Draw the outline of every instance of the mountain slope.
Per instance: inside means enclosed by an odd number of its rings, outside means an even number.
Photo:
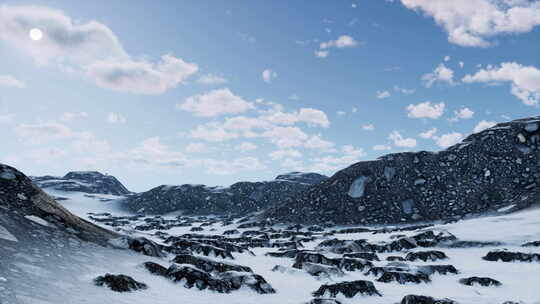
[[[469,215],[500,211],[506,212],[522,209],[540,201],[540,169],[538,165],[540,158],[540,117],[532,117],[499,124],[494,127],[469,136],[462,142],[438,153],[426,152],[389,154],[373,161],[360,162],[340,171],[324,182],[311,188],[300,196],[292,198],[263,214],[264,218],[272,218],[278,221],[319,223],[330,222],[341,224],[382,224],[460,218]]]
[[[39,177],[31,177],[32,181],[36,183],[41,189],[51,189],[69,192],[82,192],[92,194],[126,195],[130,193],[123,184],[118,181],[114,176],[107,175],[94,171],[75,171],[67,173],[64,177],[45,176]]]
[[[222,187],[210,187],[203,185],[191,185],[171,186],[163,185],[142,193],[136,194],[129,197],[123,202],[123,206],[130,211],[151,214],[161,214],[174,211],[182,211],[188,214],[229,214],[233,213],[240,214],[257,211],[268,207],[294,196],[327,179],[326,176],[315,173],[305,173],[294,172],[278,176],[274,181],[260,182],[238,182],[226,188]]]

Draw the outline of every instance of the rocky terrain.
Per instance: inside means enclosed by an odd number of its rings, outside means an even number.
[[[194,185],[188,184],[177,186],[171,186],[163,185],[142,193],[131,195],[122,203],[127,210],[138,213],[155,214],[162,214],[174,211],[181,211],[187,214],[245,214],[262,210],[281,202],[290,197],[294,197],[314,185],[326,180],[326,176],[314,173],[304,173],[294,172],[289,174],[279,175],[274,181],[258,182],[239,182],[227,187],[211,187],[203,185]]]
[[[77,171],[68,173],[63,177],[46,176],[38,177],[31,177],[32,181],[42,189],[51,189],[69,192],[82,192],[90,194],[104,194],[117,195],[117,196],[130,194],[126,187],[113,176],[107,175],[94,171]]]
[[[356,304],[397,303],[420,304],[428,303],[463,304],[539,304],[540,298],[535,288],[540,282],[540,229],[538,225],[539,209],[529,209],[511,214],[463,220],[455,223],[400,226],[387,226],[286,225],[224,215],[195,216],[183,215],[173,216],[124,214],[121,210],[103,209],[99,196],[85,196],[75,192],[66,194],[70,198],[59,202],[73,209],[67,210],[38,188],[23,173],[2,164],[0,174],[0,304],[59,303],[114,303],[127,304],[150,303],[167,304],[181,300],[187,303],[231,303]],[[79,209],[75,201],[82,200],[94,210]]]
[[[374,224],[382,224],[442,220],[456,220],[464,217],[488,213],[511,212],[537,204],[540,200],[540,117],[533,117],[499,124],[486,130],[469,136],[460,143],[440,152],[397,153],[384,156],[376,160],[360,162],[338,172],[332,177],[318,185],[313,186],[301,195],[287,199],[277,206],[264,213],[263,218],[295,223]]]

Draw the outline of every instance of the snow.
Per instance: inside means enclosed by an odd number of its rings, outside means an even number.
[[[31,215],[27,216],[25,216],[25,218],[43,226],[49,226],[49,223],[45,220],[39,217]]]
[[[365,185],[369,180],[370,178],[365,176],[361,176],[357,178],[356,178],[351,185],[349,191],[348,190],[348,195],[353,198],[359,198],[363,196],[364,195]]]
[[[7,169],[4,170],[4,171],[0,173],[0,178],[10,180],[15,179],[16,177],[14,173]]]
[[[9,241],[18,242],[17,238],[13,235],[5,228],[2,226],[0,226],[0,239],[8,240]]]
[[[456,275],[431,275],[432,282],[427,284],[414,284],[380,283],[375,281],[375,277],[365,275],[361,272],[346,272],[345,277],[318,279],[296,269],[292,269],[293,259],[268,257],[263,254],[277,249],[253,248],[254,256],[248,253],[233,253],[234,263],[250,267],[255,273],[263,276],[278,293],[261,295],[247,288],[227,294],[184,288],[182,283],[174,283],[164,278],[152,275],[140,265],[149,260],[169,267],[169,259],[151,258],[127,251],[101,247],[83,248],[50,265],[45,258],[38,266],[39,261],[19,263],[16,267],[30,278],[27,282],[16,282],[20,303],[70,303],[167,304],[179,301],[192,304],[222,303],[229,304],[296,304],[308,302],[312,297],[311,293],[319,288],[322,284],[356,280],[370,280],[384,297],[357,296],[348,300],[338,295],[337,299],[347,304],[366,304],[399,303],[405,295],[414,294],[443,298],[447,297],[463,304],[499,304],[509,300],[533,304],[540,304],[540,294],[537,290],[540,283],[540,263],[509,263],[484,261],[482,257],[491,250],[504,247],[512,251],[540,253],[540,248],[520,246],[526,242],[540,240],[540,208],[517,213],[469,219],[450,224],[439,224],[427,229],[446,231],[456,235],[460,240],[475,241],[492,241],[505,242],[504,246],[478,248],[433,248],[445,252],[449,259],[435,262],[406,262],[412,266],[439,264],[452,264],[461,272]],[[61,193],[70,200],[59,202],[71,211],[86,218],[88,212],[110,212],[116,215],[121,215],[116,201],[104,203],[95,198],[85,198],[83,194]],[[129,293],[118,293],[91,284],[94,278],[105,273],[125,274],[148,285],[150,289]],[[330,238],[349,239],[366,239],[371,242],[390,241],[390,235],[401,234],[411,236],[421,231],[406,231],[387,234],[358,233],[352,234],[337,234]],[[459,279],[471,276],[490,277],[501,281],[503,285],[499,287],[465,286],[459,283]],[[224,230],[237,229],[237,224],[223,226],[220,222],[204,228],[203,234],[222,234]],[[190,227],[176,227],[166,232],[172,235],[190,233]],[[373,262],[377,266],[386,265],[385,258],[390,255],[404,256],[403,252],[378,254],[382,262]],[[135,232],[156,241],[161,241],[152,234],[156,231]],[[305,249],[314,249],[323,239],[305,243]],[[44,275],[54,273],[54,280],[46,280],[48,285],[43,282]],[[282,265],[281,271],[271,271],[277,265]],[[165,215],[163,219],[172,219],[173,215]],[[333,254],[325,253],[329,257],[338,257]],[[4,234],[0,226],[0,237]]]

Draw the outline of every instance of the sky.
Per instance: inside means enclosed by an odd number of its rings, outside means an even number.
[[[384,154],[408,151],[439,151],[459,142],[470,134],[509,120],[538,115],[540,80],[540,1],[514,0],[372,0],[250,1],[246,0],[114,1],[25,0],[0,2],[0,162],[12,165],[29,175],[61,175],[74,170],[96,170],[118,177],[131,191],[144,191],[162,184],[186,184],[229,185],[237,181],[271,180],[281,173],[294,171],[315,172],[330,175],[359,161],[373,160]]]

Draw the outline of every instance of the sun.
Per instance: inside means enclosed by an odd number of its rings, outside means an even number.
[[[36,28],[30,29],[29,36],[32,40],[37,41],[41,40],[43,37],[43,33],[40,29]]]

